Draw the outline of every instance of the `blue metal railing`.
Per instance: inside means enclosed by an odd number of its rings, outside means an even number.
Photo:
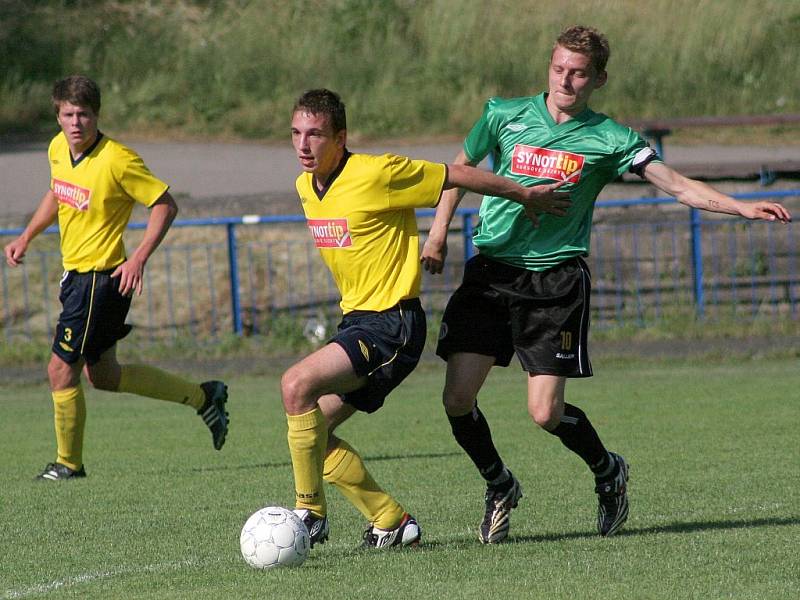
[[[146,288],[158,288],[159,294],[147,294],[145,324],[154,340],[160,331],[171,329],[175,336],[180,322],[187,326],[193,335],[205,330],[215,338],[221,324],[238,335],[266,330],[273,315],[318,310],[323,306],[334,306],[338,296],[302,225],[304,216],[250,216],[177,220],[168,239],[148,265]],[[702,318],[706,313],[708,292],[713,306],[726,302],[734,306],[748,296],[753,316],[758,312],[760,290],[770,303],[788,302],[792,317],[796,316],[798,291],[795,238],[792,227],[777,229],[766,223],[766,230],[742,219],[702,218],[702,211],[691,211],[689,222],[663,219],[615,225],[596,224],[593,231],[592,265],[595,291],[596,323],[621,323],[630,318],[643,323],[649,314],[659,319],[665,302],[683,304],[682,288],[690,290],[692,310]],[[53,295],[52,281],[58,273],[56,249],[36,252],[31,247],[25,267],[13,271],[3,262],[0,268],[0,301],[6,341],[19,336],[30,339],[36,330],[52,326],[54,311],[47,300],[34,307],[35,302]],[[459,209],[460,233],[457,238],[464,261],[473,256],[472,233],[476,209]],[[184,245],[173,241],[180,231],[198,227],[224,228],[225,242],[198,243],[195,235]],[[595,217],[607,209],[676,204],[672,197],[599,201]],[[424,293],[448,295],[453,288],[461,262],[451,259],[452,270],[439,279],[425,278]],[[800,198],[800,189],[736,194],[740,200]],[[258,234],[270,233],[270,239],[244,239],[256,231],[243,226],[259,225]],[[0,229],[0,236],[17,236],[22,229]],[[417,211],[421,220],[432,217],[434,210]],[[130,230],[143,230],[146,223],[131,223]],[[160,309],[168,316],[160,320],[152,315]],[[206,283],[197,280],[204,266]],[[684,240],[691,253],[686,257],[683,252]],[[225,280],[227,291],[216,289]],[[47,234],[57,233],[57,228],[49,228]]]

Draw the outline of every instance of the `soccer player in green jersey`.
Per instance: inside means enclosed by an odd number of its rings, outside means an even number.
[[[83,461],[83,438],[87,409],[80,378],[82,370],[94,388],[122,392],[183,404],[194,408],[211,431],[213,446],[221,450],[229,427],[226,410],[227,388],[220,380],[196,384],[148,365],[118,363],[115,344],[132,330],[125,322],[133,293],[141,294],[145,264],[162,240],[178,211],[167,185],[152,175],[138,154],[100,132],[97,126],[102,96],[96,82],[83,76],[72,76],[55,83],[51,98],[61,132],[52,139],[48,152],[51,171],[51,185],[23,233],[4,248],[5,259],[12,268],[21,265],[31,240],[58,220],[64,271],[60,286],[61,308],[47,371],[54,405],[57,458],[38,476],[38,480],[63,481],[87,476]],[[150,214],[144,236],[134,251],[127,256],[122,237],[136,202],[149,207]]]
[[[295,102],[290,130],[293,144],[302,172],[295,182],[310,233],[341,294],[342,321],[331,341],[286,370],[281,381],[282,400],[287,417],[289,447],[294,473],[296,511],[307,525],[312,546],[326,542],[329,528],[323,481],[333,484],[369,521],[363,539],[366,547],[381,548],[418,544],[421,534],[417,521],[373,479],[354,447],[333,433],[336,428],[358,411],[371,413],[381,408],[387,395],[415,368],[425,344],[426,320],[419,299],[421,270],[415,208],[436,206],[442,190],[456,186],[514,199],[525,212],[563,214],[570,203],[557,189],[564,184],[551,182],[528,188],[505,178],[467,166],[438,164],[389,154],[376,156],[348,151],[345,108],[339,96],[327,89],[309,90]]]
[[[527,374],[527,410],[536,424],[553,435],[585,461],[594,476],[599,503],[597,526],[600,536],[614,535],[628,517],[627,481],[629,465],[622,456],[606,449],[584,411],[564,401],[566,378],[592,376],[587,347],[589,316],[590,274],[583,257],[588,255],[594,200],[605,185],[629,170],[690,207],[756,219],[789,222],[790,214],[779,204],[768,202],[742,203],[668,167],[636,132],[587,107],[591,94],[606,83],[609,46],[605,36],[593,29],[576,25],[563,31],[554,44],[549,65],[548,91],[537,96],[511,99],[491,98],[467,137],[455,163],[475,165],[491,153],[495,172],[527,185],[559,180],[570,195],[571,206],[565,217],[543,214],[535,222],[506,199],[484,196],[474,242],[480,252],[465,265],[464,280],[450,300],[444,314],[437,352],[447,363],[443,402],[455,439],[473,461],[487,485],[484,516],[478,536],[483,543],[499,543],[508,536],[510,512],[522,496],[522,487],[497,453],[488,424],[476,401],[479,391],[493,365],[507,366],[515,352]],[[463,193],[455,189],[444,193],[421,257],[426,270],[440,273],[446,254],[446,230]]]

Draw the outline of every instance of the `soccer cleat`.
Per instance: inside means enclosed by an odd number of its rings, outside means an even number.
[[[393,529],[383,529],[376,527],[371,523],[367,525],[363,537],[365,547],[384,548],[399,546],[418,546],[421,538],[421,531],[416,519],[407,513],[404,513],[401,523]]]
[[[37,480],[44,480],[61,481],[86,477],[86,473],[83,466],[77,471],[72,469],[61,463],[56,462],[54,463],[48,463],[43,472],[36,477]]]
[[[607,481],[597,482],[595,489],[599,500],[597,522],[598,531],[601,536],[610,536],[615,534],[627,520],[629,511],[629,503],[627,495],[627,482],[629,478],[629,466],[622,456],[611,452],[610,454],[619,467],[616,475]]]
[[[519,500],[522,496],[522,489],[517,479],[511,473],[511,485],[505,490],[489,486],[485,495],[485,504],[486,508],[484,518],[480,526],[479,535],[480,541],[485,544],[493,544],[501,542],[507,538],[510,525],[510,515],[511,509],[516,508]]]
[[[228,396],[227,391],[227,387],[222,381],[208,381],[201,384],[206,400],[202,407],[196,413],[200,415],[212,434],[213,445],[216,450],[221,450],[225,442],[229,423],[228,414],[225,410],[225,406]]]
[[[295,514],[297,514],[306,526],[309,534],[310,547],[314,547],[315,543],[324,544],[329,535],[329,526],[327,516],[316,516],[307,509],[294,509]]]

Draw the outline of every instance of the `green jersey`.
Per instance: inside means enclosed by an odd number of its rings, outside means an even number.
[[[587,109],[564,123],[557,124],[547,110],[544,93],[537,96],[512,99],[491,98],[486,104],[482,116],[475,124],[464,142],[464,151],[468,159],[478,162],[492,152],[494,172],[528,186],[563,181],[568,182],[559,190],[571,193],[571,206],[563,218],[547,214],[539,214],[539,226],[535,228],[518,203],[498,197],[484,196],[480,211],[480,218],[472,239],[482,254],[505,263],[536,271],[546,270],[572,257],[588,255],[593,211],[596,199],[603,187],[630,169],[642,175],[644,166],[658,156],[637,133],[606,116]]]

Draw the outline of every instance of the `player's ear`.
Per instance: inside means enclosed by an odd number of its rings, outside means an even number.
[[[343,129],[336,133],[336,142],[337,146],[344,148],[346,146],[347,130]]]
[[[608,71],[604,70],[597,74],[595,88],[599,88],[606,84],[607,78],[607,72]]]

